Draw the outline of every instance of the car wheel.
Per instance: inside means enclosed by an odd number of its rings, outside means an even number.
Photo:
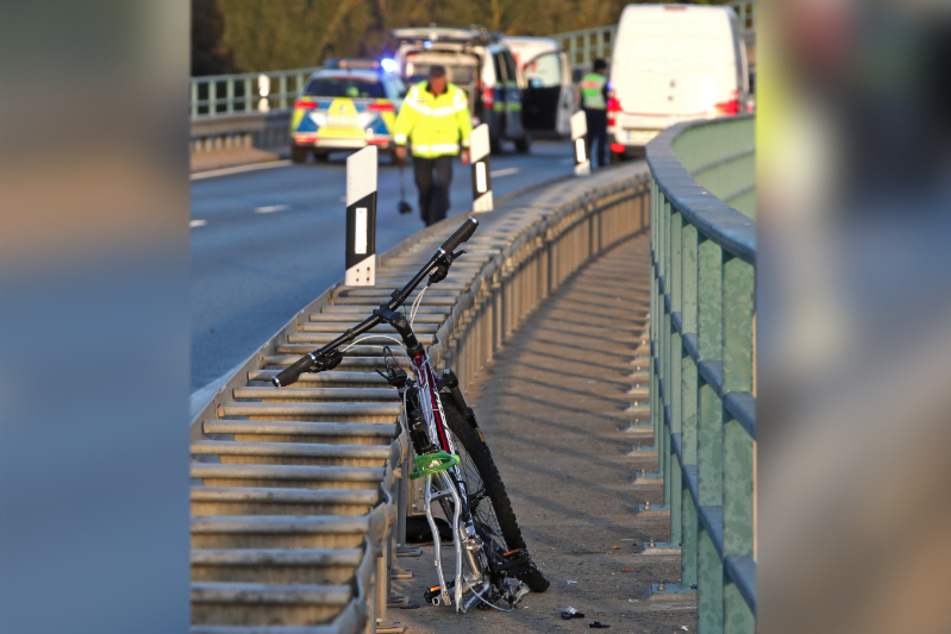
[[[314,150],[313,154],[316,162],[325,162],[329,161],[329,151],[323,150],[325,151]]]
[[[291,151],[291,159],[293,163],[298,164],[306,163],[309,152],[309,148],[298,146],[292,146]]]
[[[516,152],[523,154],[527,154],[530,150],[531,143],[531,139],[530,135],[526,134],[522,137],[516,140],[515,142]]]

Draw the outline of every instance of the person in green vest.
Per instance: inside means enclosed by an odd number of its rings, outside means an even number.
[[[415,181],[418,189],[421,216],[427,226],[444,219],[450,206],[450,191],[454,158],[461,152],[463,163],[469,163],[469,140],[472,127],[467,98],[464,91],[447,80],[445,67],[435,64],[430,70],[429,79],[412,87],[403,102],[395,124],[394,137],[397,158],[401,161],[407,156],[406,143],[410,143],[413,160]]]
[[[580,84],[582,101],[582,108],[585,112],[587,127],[587,153],[593,165],[596,161],[598,168],[607,164],[607,106],[608,96],[607,79],[605,75],[607,64],[603,59],[597,58],[593,64],[593,72],[584,76]],[[597,142],[597,154],[592,153],[592,148]]]

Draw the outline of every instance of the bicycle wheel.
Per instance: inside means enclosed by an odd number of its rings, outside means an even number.
[[[484,541],[491,542],[490,547],[501,553],[517,549],[527,550],[506,490],[486,444],[477,430],[472,427],[449,396],[441,398],[449,429],[454,437],[456,448],[460,456],[460,466],[468,493],[470,507],[477,530]],[[534,592],[542,593],[548,589],[550,582],[532,563],[528,572],[517,576]]]

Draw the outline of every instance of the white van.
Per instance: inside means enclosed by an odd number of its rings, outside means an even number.
[[[610,98],[608,105],[608,135],[613,158],[628,154],[642,154],[644,146],[662,129],[682,121],[735,115],[746,109],[749,93],[746,51],[735,12],[731,8],[690,5],[632,5],[625,7],[620,20],[612,55],[609,81]]]

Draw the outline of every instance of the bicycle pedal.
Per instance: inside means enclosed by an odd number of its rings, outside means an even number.
[[[441,590],[440,586],[435,586],[428,589],[424,592],[424,598],[427,603],[431,603],[434,605],[439,605],[439,598],[441,594]]]
[[[446,605],[450,605],[451,601],[449,597],[448,590],[451,590],[454,585],[454,582],[447,583],[448,588],[444,591],[439,585],[428,588],[424,593],[424,599],[429,603],[438,606],[440,602],[440,597],[444,597]]]
[[[502,554],[502,561],[498,571],[510,573],[516,576],[515,572],[524,572],[520,569],[530,570],[533,565],[528,552],[522,549],[516,549]]]

